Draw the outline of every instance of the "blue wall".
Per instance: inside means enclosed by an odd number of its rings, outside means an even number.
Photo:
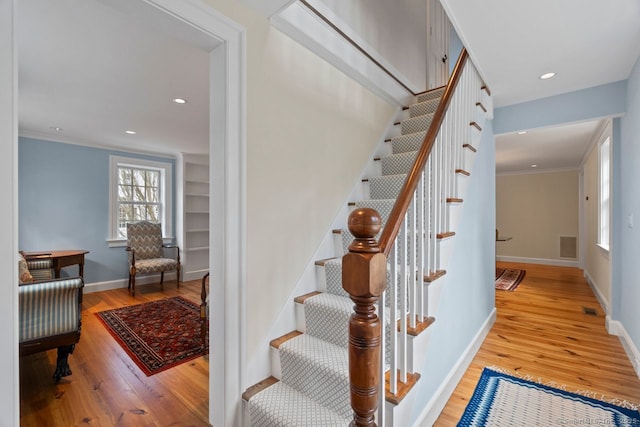
[[[626,111],[626,80],[612,83],[563,94],[523,103],[508,106],[494,109],[494,131],[496,135],[523,130],[552,126],[621,115]]]
[[[452,371],[463,354],[483,325],[490,317],[495,305],[495,141],[491,122],[487,121],[483,126],[483,134],[471,172],[471,179],[465,194],[459,222],[455,230],[456,234],[450,243],[454,245],[449,263],[445,268],[447,272],[443,279],[442,292],[434,316],[436,320],[433,326],[424,365],[416,370],[422,375],[417,384],[417,395],[411,420],[415,422],[423,409]]]
[[[140,155],[82,146],[19,137],[19,249],[26,251],[44,251],[60,249],[83,249],[91,251],[85,258],[84,278],[87,284],[128,278],[126,253],[123,247],[109,248],[107,243],[109,220],[109,155],[116,155],[140,158],[171,163],[175,174],[175,160]],[[77,266],[65,268],[65,275],[77,275]]]
[[[619,267],[620,275],[620,281],[613,284],[613,292],[619,292],[619,298],[614,298],[614,320],[619,320],[624,326],[635,345],[636,349],[640,349],[640,311],[638,307],[640,303],[640,191],[638,187],[640,183],[640,58],[638,58],[627,82],[627,99],[626,114],[621,120],[620,169],[619,205],[620,210],[615,218],[619,224],[618,232],[620,237],[619,244],[614,243],[617,251],[615,268]],[[634,216],[634,228],[629,228],[627,224],[629,214]],[[640,360],[635,363],[640,365]]]

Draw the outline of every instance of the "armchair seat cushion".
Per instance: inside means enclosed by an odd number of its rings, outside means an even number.
[[[135,266],[136,270],[136,274],[159,272],[169,271],[177,269],[179,264],[177,260],[168,258],[156,258],[150,259],[136,260]]]

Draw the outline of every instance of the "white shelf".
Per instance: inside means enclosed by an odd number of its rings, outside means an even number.
[[[209,271],[209,211],[210,195],[208,155],[194,155],[184,154],[182,161],[182,171],[181,182],[183,194],[182,207],[183,221],[180,235],[185,256],[183,273],[185,277],[191,278],[197,274],[201,276],[203,271]]]

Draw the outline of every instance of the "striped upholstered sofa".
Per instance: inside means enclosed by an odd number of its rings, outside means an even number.
[[[56,368],[53,377],[57,383],[62,377],[72,374],[68,362],[68,355],[72,353],[80,338],[81,324],[81,308],[84,282],[82,277],[38,280],[19,282],[19,347],[20,357],[52,349],[58,348]],[[33,269],[33,277],[38,277],[37,264],[29,264]],[[48,268],[45,260],[39,260],[44,269]],[[21,278],[27,278],[23,274],[23,266],[21,272]]]

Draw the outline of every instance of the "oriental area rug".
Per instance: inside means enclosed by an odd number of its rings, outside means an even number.
[[[525,275],[525,270],[496,268],[496,272],[495,287],[498,290],[502,290],[511,291],[515,290],[520,283],[523,279]]]
[[[518,426],[595,425],[618,426],[640,426],[640,415],[637,406],[625,401],[616,401],[611,403],[519,378],[484,368],[481,377],[460,421],[457,426],[484,426],[507,427]]]
[[[201,334],[200,309],[199,305],[181,297],[174,297],[95,313],[118,343],[144,373],[149,376],[204,355],[208,354],[208,343],[202,343]]]

